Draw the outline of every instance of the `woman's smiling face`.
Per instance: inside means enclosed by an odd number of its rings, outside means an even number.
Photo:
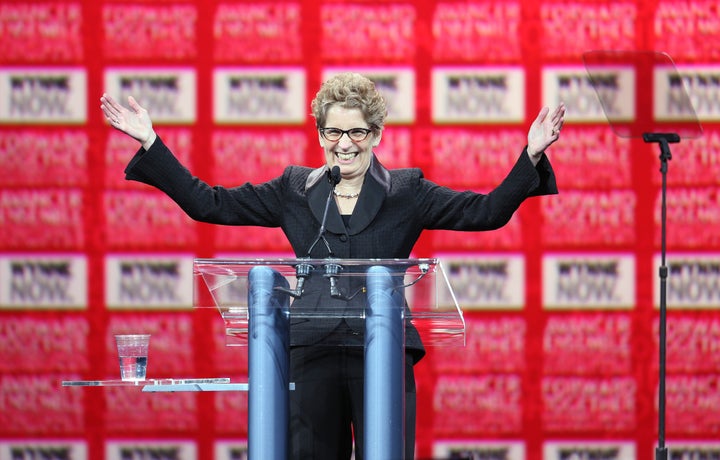
[[[339,166],[342,178],[347,179],[364,176],[370,164],[372,157],[372,148],[378,145],[381,136],[371,132],[363,141],[353,141],[347,133],[342,134],[339,140],[329,141],[318,132],[320,144],[324,151],[326,164],[331,170],[333,166]],[[345,108],[338,105],[334,105],[327,110],[325,128],[334,128],[344,131],[359,128],[370,129],[359,108]]]

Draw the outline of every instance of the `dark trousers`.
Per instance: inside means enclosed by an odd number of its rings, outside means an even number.
[[[290,381],[295,383],[295,390],[290,392],[290,449],[292,460],[339,460],[351,458],[354,438],[355,444],[355,460],[362,460],[364,438],[363,425],[363,384],[364,350],[362,346],[333,347],[329,346],[294,347],[290,353]],[[405,365],[405,459],[414,459],[416,404],[416,392],[412,357],[406,353]]]

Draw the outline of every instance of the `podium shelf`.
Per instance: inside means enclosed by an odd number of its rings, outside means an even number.
[[[74,380],[62,381],[62,386],[69,387],[90,387],[131,386],[143,386],[141,387],[156,386],[183,385],[203,385],[226,384],[230,384],[230,378],[166,378],[162,379],[149,379],[134,381],[125,381],[117,379],[99,380]]]
[[[61,386],[68,387],[142,387],[142,392],[208,392],[231,391],[249,391],[249,384],[246,382],[231,382],[229,378],[179,379],[165,378],[167,379],[149,379],[138,381],[108,380],[89,380],[63,381]],[[295,384],[291,382],[288,387],[291,391],[295,389]]]

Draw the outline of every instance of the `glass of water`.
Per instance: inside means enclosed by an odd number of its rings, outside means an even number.
[[[120,334],[115,336],[117,346],[121,376],[121,380],[126,381],[142,381],[146,379],[146,375],[148,358],[148,353],[150,334]]]

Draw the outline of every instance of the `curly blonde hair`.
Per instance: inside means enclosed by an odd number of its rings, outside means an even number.
[[[375,133],[381,132],[384,127],[387,111],[386,103],[373,82],[368,78],[357,73],[348,72],[335,75],[322,84],[311,104],[312,115],[315,119],[317,128],[325,128],[327,112],[335,104],[345,108],[356,108],[360,110],[370,129]]]

